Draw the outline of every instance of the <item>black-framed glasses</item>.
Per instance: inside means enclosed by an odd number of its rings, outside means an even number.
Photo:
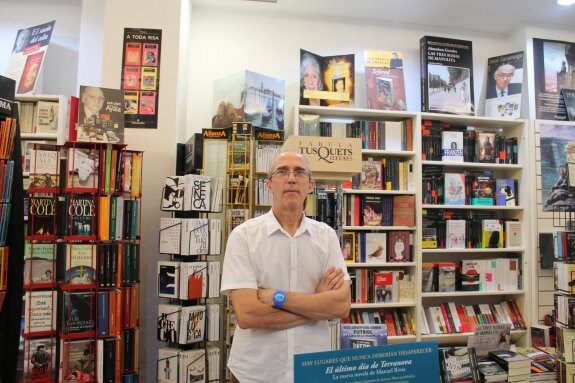
[[[270,179],[275,176],[277,178],[275,179],[283,180],[287,180],[292,173],[293,175],[295,180],[298,181],[304,181],[309,180],[309,174],[306,170],[302,169],[296,169],[292,171],[287,169],[280,168],[271,173]]]

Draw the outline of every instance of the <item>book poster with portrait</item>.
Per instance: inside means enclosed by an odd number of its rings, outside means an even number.
[[[544,123],[538,122],[538,129],[540,137],[540,165],[539,174],[541,174],[541,192],[542,210],[545,212],[551,212],[556,208],[571,206],[575,203],[575,197],[569,185],[569,163],[575,163],[575,123]]]
[[[5,72],[5,76],[16,81],[16,95],[34,94],[38,86],[38,82],[43,66],[45,54],[48,48],[52,34],[55,25],[55,21],[54,21],[18,30],[8,65]]]
[[[403,70],[403,54],[399,51],[373,51],[365,50],[364,55],[365,74],[368,109],[391,110],[406,110],[407,106],[405,92],[405,86]]]
[[[520,118],[524,60],[524,51],[489,58],[487,68],[485,112],[485,116],[515,119]]]
[[[325,106],[341,106],[354,107],[355,83],[354,66],[355,68],[354,54],[331,56],[322,57],[322,56],[300,49],[300,105]]]
[[[121,89],[125,90],[124,99],[125,128],[136,128],[157,129],[158,107],[160,78],[160,59],[162,31],[155,29],[142,29],[124,28],[124,34]]]
[[[571,89],[575,88],[575,43],[562,41],[539,39],[533,37],[533,49],[536,114],[536,119],[559,120],[566,120],[566,112],[561,97],[561,89],[566,88]]]

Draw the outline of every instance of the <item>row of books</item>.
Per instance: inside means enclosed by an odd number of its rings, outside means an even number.
[[[344,232],[342,236],[342,252],[346,263],[379,263],[412,262],[413,233],[409,231],[399,230],[398,231],[378,232]]]
[[[379,325],[383,324],[387,326],[387,334],[390,336],[415,335],[416,332],[415,319],[409,309],[399,308],[390,308],[388,309],[373,310],[369,311],[352,309],[349,316],[341,321],[343,327],[344,324],[364,324],[362,325],[375,324]]]
[[[257,173],[267,173],[269,170],[271,165],[271,161],[281,152],[282,148],[282,142],[273,142],[269,141],[264,143],[264,142],[259,141],[256,146],[255,161],[256,159],[256,169],[255,169]]]
[[[8,247],[0,247],[0,291],[3,291],[7,289],[8,271],[10,248]],[[3,297],[0,297],[0,310],[2,307]]]
[[[450,249],[479,248],[520,248],[522,244],[522,223],[514,220],[497,219],[495,211],[479,211],[475,212],[465,211],[437,211],[428,209],[423,212],[423,234],[422,248],[427,249],[443,248]]]
[[[143,156],[141,152],[131,151],[126,150],[122,147],[107,145],[100,149],[92,147],[74,146],[66,148],[56,145],[36,144],[30,154],[30,174],[28,191],[41,193],[76,192],[122,193],[129,194],[133,197],[139,197],[141,192],[142,162]],[[66,160],[61,161],[62,154],[67,154]]]
[[[447,123],[428,120],[422,120],[422,159],[429,161],[460,162],[481,162],[503,164],[518,164],[518,159],[517,137],[506,137],[499,132],[491,131],[480,131]]]
[[[521,272],[520,263],[517,258],[493,258],[489,259],[476,259],[462,260],[457,263],[453,262],[422,263],[422,292],[428,292],[482,291],[515,291],[521,288]]]
[[[161,217],[160,222],[160,235],[159,252],[163,254],[169,254],[185,256],[198,255],[216,255],[220,253],[221,245],[221,219],[193,218]]]
[[[218,304],[182,306],[170,304],[160,304],[158,307],[157,330],[157,340],[182,345],[191,344],[206,341],[219,341],[219,328],[220,314],[219,309],[213,309],[207,308]]]
[[[553,248],[554,258],[556,261],[568,263],[575,263],[575,232],[571,231],[557,231],[554,235]]]
[[[212,261],[208,262],[204,261],[187,262],[165,261],[158,261],[158,296],[162,298],[170,298],[184,300],[188,300],[206,298],[215,298],[220,296],[219,288],[220,284],[220,261]]]
[[[57,101],[48,101],[40,100],[36,102],[15,101],[18,105],[19,119],[20,129],[21,133],[57,133],[59,104]]]
[[[162,191],[161,211],[197,211],[208,212],[212,211],[215,206],[221,206],[222,192],[223,182],[221,177],[212,177],[193,174],[188,174],[181,176],[168,176],[165,180],[165,185]]]
[[[0,159],[12,159],[13,157],[14,147],[16,135],[17,120],[9,117],[2,117],[0,120]]]
[[[573,296],[561,294],[555,294],[554,297],[555,319],[556,325],[559,326],[569,328],[575,328],[575,297]],[[562,288],[564,288],[566,284],[562,284]],[[571,294],[570,291],[566,293]]]
[[[196,349],[182,350],[164,347],[158,350],[157,375],[157,383],[175,383],[198,382],[215,382],[220,381],[220,348],[209,344],[205,349]]]
[[[423,204],[464,206],[465,205],[478,206],[518,206],[519,198],[518,180],[510,178],[495,178],[490,170],[481,172],[474,171],[446,172],[444,168],[440,166],[424,166],[422,176],[422,200]]]
[[[554,270],[554,279],[555,289],[559,292],[566,294],[575,294],[575,285],[574,281],[575,277],[575,264],[559,262],[554,262],[553,266]]]
[[[14,160],[5,160],[1,159],[0,162],[0,202],[6,203],[11,201],[12,193],[12,188],[14,168]]]
[[[362,170],[360,174],[352,177],[351,187],[355,190],[402,190],[404,191],[413,190],[413,161],[390,157],[379,160],[371,158],[362,161]]]
[[[8,233],[8,229],[10,225],[10,216],[12,204],[8,202],[3,202],[5,203],[0,203],[0,246],[6,246],[9,239],[7,235]]]
[[[361,268],[350,271],[351,283],[352,303],[386,303],[409,302],[413,301],[414,291],[414,282],[411,276],[403,270],[375,270]]]
[[[469,305],[457,304],[453,302],[447,302],[432,306],[422,307],[420,312],[422,325],[421,334],[447,334],[473,332],[478,325],[483,324],[508,323],[511,324],[512,329],[526,329],[526,324],[515,300],[510,300],[492,304],[485,303]]]
[[[347,213],[343,218],[344,225],[355,226],[400,226],[413,227],[415,224],[415,195],[397,195],[363,194],[359,195],[353,194],[346,194],[343,200],[343,211]]]

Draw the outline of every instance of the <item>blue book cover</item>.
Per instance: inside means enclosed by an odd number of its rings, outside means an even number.
[[[466,198],[465,189],[465,173],[444,173],[444,184],[445,196],[444,205],[465,205]]]
[[[516,194],[516,190],[515,186],[516,182],[514,179],[496,179],[496,202],[497,206],[516,206],[516,200],[517,202]]]

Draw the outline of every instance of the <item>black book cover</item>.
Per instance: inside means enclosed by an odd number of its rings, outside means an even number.
[[[63,313],[62,332],[67,335],[71,334],[88,333],[95,330],[96,305],[95,294],[92,292],[63,292]]]
[[[97,222],[96,217],[96,208],[95,197],[92,195],[75,195],[66,198],[66,206],[67,224],[66,226],[65,235],[78,236],[91,236],[96,235]]]
[[[51,236],[55,235],[56,211],[56,203],[54,197],[32,197],[30,201],[29,219],[30,225],[29,234],[36,236]]]
[[[381,226],[383,221],[383,206],[384,200],[382,195],[373,195],[367,194],[361,196],[362,216],[362,226]]]

